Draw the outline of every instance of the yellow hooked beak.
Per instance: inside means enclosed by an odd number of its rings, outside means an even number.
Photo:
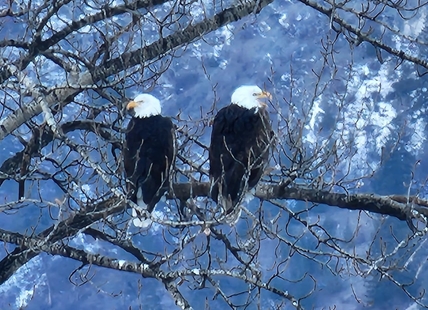
[[[265,91],[262,91],[257,97],[258,99],[269,98],[267,99],[272,100],[272,96],[269,92]],[[267,104],[261,101],[259,101],[262,106],[265,107],[267,106]]]
[[[126,109],[129,110],[136,107],[141,104],[141,102],[131,101],[127,104]]]
[[[261,91],[263,92],[257,97],[260,98],[269,98],[267,99],[272,100],[272,96],[269,92],[265,91]]]

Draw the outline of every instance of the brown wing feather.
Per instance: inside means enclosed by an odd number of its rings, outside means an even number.
[[[245,189],[250,189],[255,186],[262,176],[269,158],[269,153],[272,135],[271,127],[268,115],[265,109],[246,109],[233,104],[220,110],[214,119],[209,157],[210,159],[210,174],[213,184],[211,196],[214,201],[218,202],[219,190],[219,184],[221,185],[223,197],[228,198],[232,201],[232,207],[239,203]]]
[[[171,168],[173,164],[175,147],[174,130],[173,124],[170,118],[164,117],[158,115],[145,118],[133,118],[128,125],[128,130],[126,136],[126,146],[124,149],[125,168],[126,176],[129,182],[128,189],[129,198],[136,203],[136,194],[139,188],[141,188],[144,202],[147,206],[148,211],[151,212],[156,204],[169,187],[169,181]]]

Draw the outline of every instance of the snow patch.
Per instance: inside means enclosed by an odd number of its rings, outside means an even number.
[[[420,17],[418,18],[404,19],[404,27],[403,31],[404,35],[409,36],[413,38],[417,38],[420,35],[424,28],[427,22],[426,14],[425,12],[421,10]]]
[[[420,118],[418,118],[412,122],[409,126],[411,130],[408,132],[412,132],[409,143],[406,144],[405,149],[410,153],[416,153],[424,147],[426,139],[425,136],[425,129],[427,125],[427,124],[424,119]]]
[[[39,256],[34,258],[17,270],[13,276],[8,279],[5,283],[0,286],[0,295],[4,298],[12,296],[16,296],[12,308],[17,309],[22,309],[27,307],[34,297],[36,292],[46,285],[47,278],[45,273],[40,273],[39,271],[44,269],[42,258]]]

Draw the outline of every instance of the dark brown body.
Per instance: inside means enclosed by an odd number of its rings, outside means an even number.
[[[227,213],[231,212],[235,206],[239,203],[246,191],[254,187],[260,179],[263,174],[269,159],[270,149],[272,143],[273,135],[267,111],[263,108],[258,108],[248,109],[232,104],[219,111],[214,120],[213,125],[209,157],[210,161],[210,175],[212,183],[211,197],[214,201],[218,202],[220,186],[222,197],[228,201],[226,208]]]
[[[151,212],[164,193],[168,190],[170,173],[174,160],[174,126],[170,118],[157,115],[144,118],[132,118],[128,126],[128,130],[126,136],[126,144],[124,151],[125,170],[128,181],[128,193],[129,197],[133,202],[137,203],[137,193],[139,188],[141,188],[143,201],[147,206],[147,210]]]

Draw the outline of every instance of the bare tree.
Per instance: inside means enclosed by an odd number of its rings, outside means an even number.
[[[9,2],[0,7],[0,76],[2,104],[0,123],[0,139],[3,149],[0,179],[0,238],[5,245],[0,258],[0,291],[35,258],[45,253],[77,262],[68,280],[79,289],[95,286],[92,304],[97,304],[97,296],[107,294],[122,307],[155,306],[157,301],[148,299],[154,282],[165,290],[179,309],[222,308],[300,309],[316,307],[337,308],[353,305],[428,306],[424,289],[428,203],[425,194],[426,179],[418,157],[398,162],[392,160],[412,143],[423,149],[424,137],[414,140],[416,126],[425,124],[416,108],[425,102],[424,77],[428,64],[426,56],[426,2],[380,1],[300,1],[294,4],[270,0],[246,1],[134,1],[122,2],[82,1]],[[229,94],[222,94],[222,83],[211,77],[210,60],[199,55],[198,45],[229,44],[230,37],[222,38],[222,30],[237,36],[243,31],[261,31],[261,37],[269,37],[269,17],[280,13],[285,14],[274,23],[312,46],[315,39],[299,29],[302,18],[319,22],[325,31],[316,40],[314,54],[302,61],[298,44],[287,68],[273,58],[269,58],[271,69],[265,77],[266,87],[275,94],[270,106],[275,132],[275,150],[268,170],[254,192],[255,199],[243,201],[241,219],[231,226],[208,196],[208,139],[211,121],[219,106],[228,103]],[[146,229],[134,227],[126,192],[122,154],[126,116],[123,104],[139,90],[156,91],[178,63],[193,50],[209,87],[195,91],[191,82],[179,76],[172,77],[184,83],[183,92],[199,93],[200,97],[166,109],[174,115],[179,145],[173,185],[164,202],[160,203],[152,214],[144,214],[154,222]],[[384,171],[403,171],[407,181],[387,191]],[[32,292],[23,301],[7,295],[12,306],[24,308],[38,296],[51,296],[40,292],[34,282]],[[396,99],[387,89],[393,84],[411,96]],[[387,301],[379,302],[375,295],[385,289],[395,293]],[[130,274],[131,285],[126,292],[114,286]],[[293,44],[284,37],[269,39],[280,50],[282,45]],[[164,101],[173,102],[174,93],[165,92]],[[376,70],[383,73],[370,82]],[[335,292],[328,292],[338,281]]]

